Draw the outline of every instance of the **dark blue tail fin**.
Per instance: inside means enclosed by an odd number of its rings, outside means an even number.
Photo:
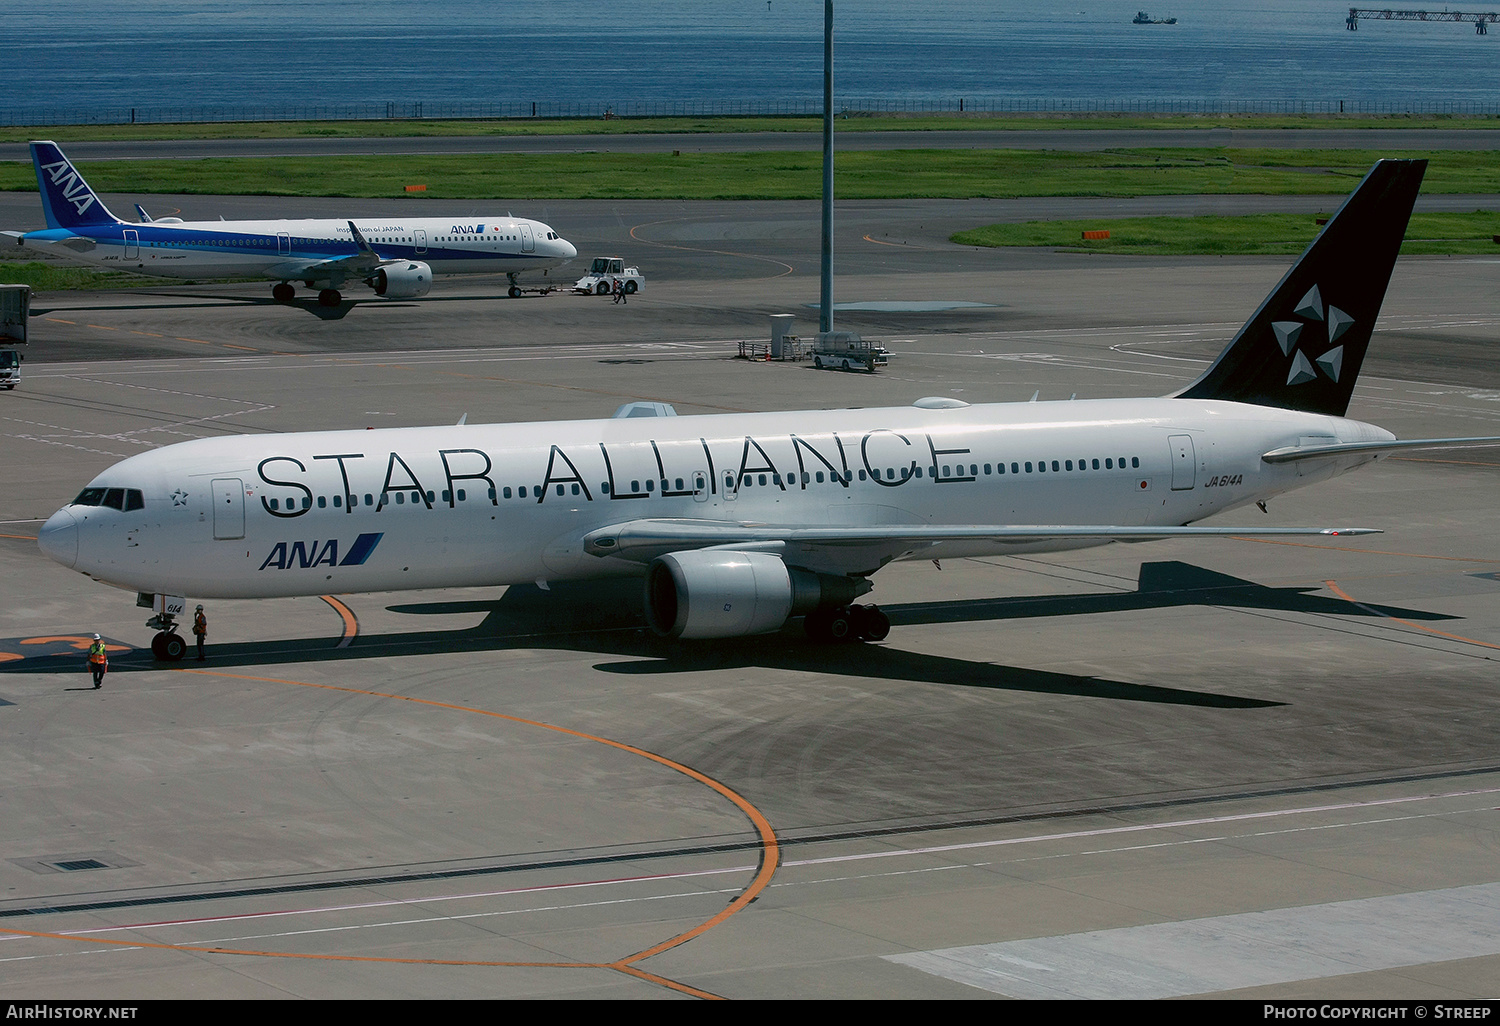
[[[50,141],[33,141],[30,145],[45,217],[48,227],[69,229],[120,222],[107,208],[54,142]]]
[[[1181,398],[1225,400],[1339,416],[1345,415],[1426,167],[1426,160],[1380,160],[1213,364],[1198,380],[1176,395]]]

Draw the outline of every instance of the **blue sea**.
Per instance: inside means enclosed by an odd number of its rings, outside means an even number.
[[[75,120],[112,120],[135,108],[143,119],[160,110],[353,108],[435,116],[472,104],[563,112],[568,105],[642,113],[669,105],[755,105],[755,109],[821,109],[823,5],[819,0],[446,0],[434,4],[400,0],[229,0],[118,0],[64,3],[57,0],[6,0],[0,14],[5,121],[26,124],[28,112]],[[1362,22],[1357,33],[1346,30],[1347,4],[1332,0],[1204,0],[1148,9],[1154,17],[1176,16],[1176,25],[1132,25],[1140,0],[1049,5],[1008,0],[838,0],[835,16],[836,103],[854,108],[998,109],[1029,104],[1100,106],[1124,103],[1203,105],[1290,103],[1422,109],[1500,107],[1500,29],[1479,37],[1472,24]]]

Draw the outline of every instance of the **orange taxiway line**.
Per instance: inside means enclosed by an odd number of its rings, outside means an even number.
[[[357,617],[349,607],[337,598],[329,595],[324,595],[319,598],[332,607],[341,616],[343,623],[343,634],[335,648],[346,648],[350,646],[358,633],[359,626]]]
[[[1487,648],[1500,650],[1500,645],[1469,638],[1423,626],[1414,622],[1382,613],[1378,610],[1354,599],[1331,580],[1323,581],[1326,587],[1340,598],[1372,614],[1432,635]]]
[[[754,879],[725,909],[700,925],[643,950],[609,963],[455,960],[281,952],[95,938],[1,928],[3,934],[132,947],[224,954],[337,961],[464,966],[611,969],[694,996],[716,998],[713,994],[643,971],[632,964],[690,941],[744,908],[768,886],[781,857],[778,842],[769,821],[748,801],[726,785],[683,764],[641,748],[574,729],[474,707],[352,687],[232,673],[216,670],[180,668],[177,672],[297,686],[411,702],[454,711],[478,714],[599,743],[660,764],[707,786],[731,801],[750,819],[761,839],[760,867]]]

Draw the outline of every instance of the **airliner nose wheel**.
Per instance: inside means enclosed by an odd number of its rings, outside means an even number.
[[[341,293],[336,289],[328,288],[320,291],[318,295],[318,301],[321,306],[332,308],[338,306],[341,302]]]
[[[187,643],[181,636],[172,631],[162,631],[154,636],[151,645],[153,655],[158,661],[173,662],[182,660],[187,650]]]
[[[829,643],[861,641],[882,641],[890,634],[890,619],[877,606],[854,605],[845,607],[828,607],[817,609],[805,617],[804,627],[808,636],[815,641]]]
[[[295,288],[290,283],[283,282],[273,285],[272,290],[273,299],[278,302],[288,302],[295,298]]]
[[[510,285],[508,292],[510,298],[518,298],[522,295],[522,291],[518,285]]]

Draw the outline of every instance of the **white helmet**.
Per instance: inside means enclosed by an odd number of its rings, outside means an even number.
[[[93,634],[93,639],[96,640],[101,640],[101,638],[100,634],[96,633]]]

